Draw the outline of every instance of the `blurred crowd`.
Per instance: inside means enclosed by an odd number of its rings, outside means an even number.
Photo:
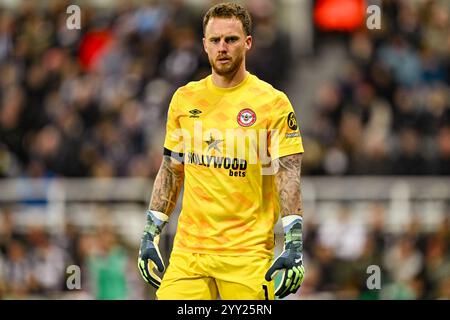
[[[81,11],[81,30],[69,30],[66,25],[68,1],[53,1],[43,8],[26,0],[14,11],[0,9],[0,177],[27,176],[33,177],[52,176],[129,176],[154,177],[159,166],[166,113],[172,93],[180,86],[208,75],[210,68],[200,40],[202,36],[201,19],[208,2],[200,10],[182,0],[166,1],[144,1],[137,6],[127,2],[117,2],[115,6],[98,9],[84,5]],[[382,0],[381,30],[369,30],[364,26],[356,32],[336,34],[316,33],[317,52],[330,39],[341,39],[347,49],[347,59],[337,80],[331,79],[319,89],[313,106],[301,106],[315,109],[311,125],[303,133],[306,147],[304,173],[310,175],[332,174],[337,175],[361,174],[388,175],[450,175],[450,2],[437,0],[408,1],[400,0]],[[299,59],[293,59],[289,35],[279,27],[275,5],[270,1],[246,1],[254,21],[254,45],[248,57],[249,70],[283,91]]]
[[[42,223],[36,223],[29,225],[23,225],[18,221],[20,216],[10,208],[0,211],[0,299],[108,299],[143,299],[149,297],[150,292],[137,271],[136,258],[138,244],[130,244],[111,223],[111,219],[104,218],[101,208],[95,212],[96,217],[105,221],[94,226],[85,227],[69,222],[65,226],[62,231],[56,231]]]
[[[367,219],[361,220],[354,219],[353,208],[345,203],[337,203],[338,213],[335,217],[320,221],[311,213],[306,220],[304,246],[307,275],[299,293],[289,296],[290,299],[450,299],[450,207],[436,227],[429,228],[420,215],[413,215],[413,219],[399,232],[390,229],[387,222],[387,208],[385,203],[368,203]],[[154,297],[155,291],[142,280],[137,270],[136,255],[139,239],[128,241],[110,224],[101,223],[97,226],[88,227],[68,222],[61,233],[35,224],[26,226],[21,224],[11,209],[0,211],[0,299],[148,299]],[[166,232],[163,236],[160,247],[163,258],[167,261],[170,253],[172,235]],[[100,221],[107,221],[99,209],[94,214]],[[283,241],[279,240],[276,245],[278,251]],[[79,268],[78,279],[75,268]],[[277,238],[282,239],[281,233]]]
[[[388,213],[387,207],[384,203],[372,202],[369,206],[366,219],[359,221],[353,217],[351,205],[341,204],[336,217],[318,223],[312,213],[305,226],[306,233],[304,243],[307,272],[299,297],[303,299],[386,299],[390,300],[415,299],[450,299],[450,207],[436,228],[430,228],[425,225],[423,217],[416,213],[406,225],[397,232],[390,228],[387,221]]]
[[[305,168],[309,174],[363,174],[384,175],[388,174],[403,175],[450,175],[450,2],[435,0],[413,1],[387,0],[382,2],[381,30],[369,30],[364,28],[340,39],[347,44],[347,60],[337,81],[330,81],[321,87],[317,95],[315,107],[317,111],[313,131],[306,144],[309,154]],[[321,33],[316,41],[320,43],[330,38]],[[340,38],[333,33],[333,38]]]
[[[319,31],[316,39],[318,49],[329,40],[338,38],[346,45],[347,56],[337,80],[331,79],[319,88],[315,102],[316,114],[312,128],[306,137],[305,174],[353,175],[357,174],[380,175],[450,175],[450,2],[445,0],[424,0],[416,1],[396,0],[368,1],[377,4],[381,3],[381,29],[368,30],[365,25],[358,31],[348,34],[327,34]]]
[[[192,80],[198,80],[210,73],[210,67],[202,47],[202,19],[208,0],[200,10],[182,0],[167,1],[143,1],[133,5],[131,1],[119,1],[107,8],[97,8],[86,5],[81,6],[81,29],[69,30],[65,24],[70,15],[66,13],[68,1],[51,1],[43,7],[32,1],[23,1],[15,11],[0,9],[0,153],[0,177],[90,176],[95,177],[124,176],[155,177],[162,155],[162,137],[165,131],[165,119],[169,102],[174,90]],[[255,41],[249,64],[249,70],[278,87],[285,81],[290,60],[289,37],[277,27],[275,5],[269,1],[247,1],[253,17]]]

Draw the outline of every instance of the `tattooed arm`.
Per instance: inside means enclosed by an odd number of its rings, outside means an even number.
[[[164,272],[165,266],[158,247],[159,236],[162,231],[175,207],[183,183],[184,173],[184,166],[182,163],[168,155],[164,155],[162,163],[154,183],[152,195],[146,215],[147,220],[141,240],[138,261],[138,267],[142,277],[148,283],[158,289],[162,280],[154,271],[155,266],[159,272]]]
[[[162,163],[158,173],[154,182],[153,190],[149,206],[149,210],[160,212],[170,216],[176,204],[183,182],[184,176],[184,165],[180,162],[172,157],[164,154]]]
[[[267,272],[265,277],[267,281],[272,280],[276,273],[281,272],[283,275],[279,284],[275,291],[275,295],[281,299],[290,294],[296,293],[303,281],[305,272],[302,260],[303,254],[302,226],[303,222],[302,201],[300,185],[300,175],[302,154],[294,154],[275,159],[275,166],[278,170],[275,174],[275,182],[279,195],[281,219],[284,231],[284,250],[272,264]]]
[[[277,159],[275,165],[278,169],[275,175],[275,182],[279,195],[281,212],[281,217],[284,217],[288,215],[298,215],[302,216],[302,200],[300,184],[301,166],[302,154],[298,153],[298,154],[289,155]]]

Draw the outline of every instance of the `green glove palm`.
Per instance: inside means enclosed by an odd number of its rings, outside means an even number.
[[[165,272],[165,266],[158,247],[159,235],[167,222],[168,218],[165,214],[148,210],[147,213],[147,223],[145,227],[141,241],[138,260],[138,267],[141,274],[145,281],[156,288],[159,288],[161,283],[161,279],[154,271],[155,266],[160,273]]]
[[[292,215],[282,218],[285,234],[285,242],[284,251],[275,259],[265,276],[266,281],[271,281],[278,272],[282,272],[281,282],[275,290],[275,295],[281,299],[292,293],[296,293],[304,279],[305,269],[302,263],[302,217],[300,216]]]

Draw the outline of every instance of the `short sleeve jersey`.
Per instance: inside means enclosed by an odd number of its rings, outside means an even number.
[[[245,79],[233,88],[221,88],[214,85],[210,76],[198,81],[190,83],[178,89],[173,96],[169,107],[164,146],[166,154],[176,155],[183,160],[185,173],[183,198],[173,250],[212,254],[239,255],[243,254],[267,257],[272,257],[274,244],[274,229],[279,213],[278,197],[274,181],[274,169],[271,165],[271,160],[288,155],[303,152],[302,140],[293,107],[285,94],[248,72]]]

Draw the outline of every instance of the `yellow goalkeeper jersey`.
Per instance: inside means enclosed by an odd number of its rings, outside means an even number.
[[[174,241],[173,251],[184,251],[208,254],[272,256],[274,244],[274,226],[277,221],[279,213],[278,197],[274,182],[274,173],[276,169],[270,165],[270,160],[292,154],[303,152],[302,140],[292,105],[285,94],[248,72],[245,79],[233,88],[221,88],[214,85],[210,76],[195,82],[191,82],[177,90],[173,96],[169,107],[164,146],[166,154],[183,157],[185,177],[181,212],[178,221],[177,231]]]

